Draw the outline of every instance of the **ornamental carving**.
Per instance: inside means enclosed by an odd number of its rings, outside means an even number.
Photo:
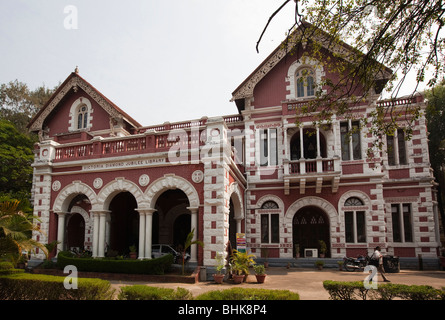
[[[139,177],[139,185],[145,187],[143,186],[147,186],[149,184],[150,180],[149,176],[146,174],[144,174]]]
[[[103,180],[100,178],[96,178],[93,182],[93,184],[94,188],[99,189],[103,186]]]
[[[60,190],[61,186],[61,185],[60,181],[57,180],[53,182],[52,186],[52,190],[56,192]]]
[[[114,118],[119,119],[123,116],[101,95],[87,83],[84,80],[77,76],[74,76],[63,86],[55,97],[51,101],[38,117],[32,124],[30,128],[31,131],[35,131],[42,130],[43,122],[59,103],[68,93],[71,89],[75,89],[80,88],[85,92],[95,101],[108,113]]]

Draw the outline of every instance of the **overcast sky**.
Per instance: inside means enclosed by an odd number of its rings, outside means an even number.
[[[259,55],[255,49],[256,43],[269,17],[284,1],[280,0],[119,0],[0,0],[0,84],[17,79],[33,89],[43,84],[51,88],[63,81],[78,65],[80,75],[117,105],[143,125],[197,119],[206,116],[228,115],[238,113],[235,104],[229,101],[233,91],[282,41],[294,18],[294,8],[291,2],[274,18],[261,43]],[[77,21],[73,20],[75,13],[70,5],[77,10]]]

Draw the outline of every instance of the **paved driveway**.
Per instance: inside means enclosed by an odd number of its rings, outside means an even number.
[[[142,284],[167,288],[173,288],[182,287],[191,291],[194,296],[210,290],[218,290],[231,288],[237,286],[247,288],[286,289],[299,293],[301,300],[329,300],[329,295],[321,283],[325,280],[348,281],[361,281],[366,277],[366,273],[341,271],[334,269],[326,269],[320,270],[312,269],[271,267],[267,269],[267,277],[265,283],[261,284],[256,283],[255,275],[250,275],[246,283],[237,285],[227,282],[220,284],[216,284],[212,281],[200,282],[193,284],[174,283],[146,282],[127,282],[111,281],[113,287],[118,288],[123,285]],[[400,273],[391,273],[387,274],[388,278],[394,283],[413,285],[430,285],[437,288],[445,287],[445,271],[425,271],[401,270]]]

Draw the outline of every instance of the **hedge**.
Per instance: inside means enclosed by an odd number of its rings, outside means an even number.
[[[253,288],[233,288],[229,289],[210,291],[196,296],[196,300],[299,300],[299,294],[288,290],[257,289]]]
[[[363,281],[349,282],[345,282],[327,280],[323,282],[323,287],[329,292],[331,300],[356,300],[360,299],[365,300],[391,300],[397,298],[404,300],[445,300],[445,287],[440,290],[427,285],[409,285],[388,283],[378,284],[377,289],[365,289]]]
[[[72,253],[64,251],[58,253],[57,262],[57,266],[62,269],[68,265],[75,265],[78,271],[96,272],[115,273],[138,274],[145,274],[162,275],[173,264],[174,260],[173,256],[169,254],[155,259],[139,260],[116,260],[105,258],[80,258],[74,257]]]
[[[115,290],[111,288],[110,282],[99,279],[95,279],[77,278],[77,289],[66,289],[64,286],[65,277],[43,275],[39,275],[24,273],[15,273],[17,274],[3,275],[0,276],[0,300],[108,300],[112,298]]]
[[[122,287],[118,297],[119,300],[191,300],[193,297],[189,290],[182,288],[178,287],[176,290],[167,288],[152,287],[144,285],[134,285]]]

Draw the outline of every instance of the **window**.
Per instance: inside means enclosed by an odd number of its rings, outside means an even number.
[[[261,214],[261,243],[279,243],[279,214],[271,213],[269,214]],[[270,210],[279,209],[278,205],[273,201],[267,201],[262,205],[261,209],[265,210],[269,209]]]
[[[412,218],[411,209],[411,204],[392,204],[391,207],[392,222],[393,234],[393,242],[413,242]]]
[[[349,210],[345,212],[345,234],[347,243],[362,243],[366,242],[366,230],[365,215],[365,211],[361,210]],[[344,206],[347,207],[359,207],[364,205],[363,201],[356,197],[351,197],[346,200]]]
[[[406,145],[405,134],[403,129],[396,129],[394,135],[387,135],[387,142],[388,164],[391,165],[403,165],[407,164],[406,149]]]
[[[315,94],[315,90],[314,71],[311,69],[307,68],[303,68],[298,70],[295,74],[296,82],[296,87],[297,97],[299,97],[297,98],[314,96]]]
[[[354,121],[348,120],[350,121],[340,123],[341,142],[342,160],[358,160],[362,158],[361,153],[360,125],[359,121]]]
[[[87,128],[88,124],[88,109],[86,105],[82,105],[78,108],[77,119],[77,129],[83,129]]]
[[[278,164],[278,160],[277,129],[275,128],[268,129],[260,129],[260,166],[273,166]]]

